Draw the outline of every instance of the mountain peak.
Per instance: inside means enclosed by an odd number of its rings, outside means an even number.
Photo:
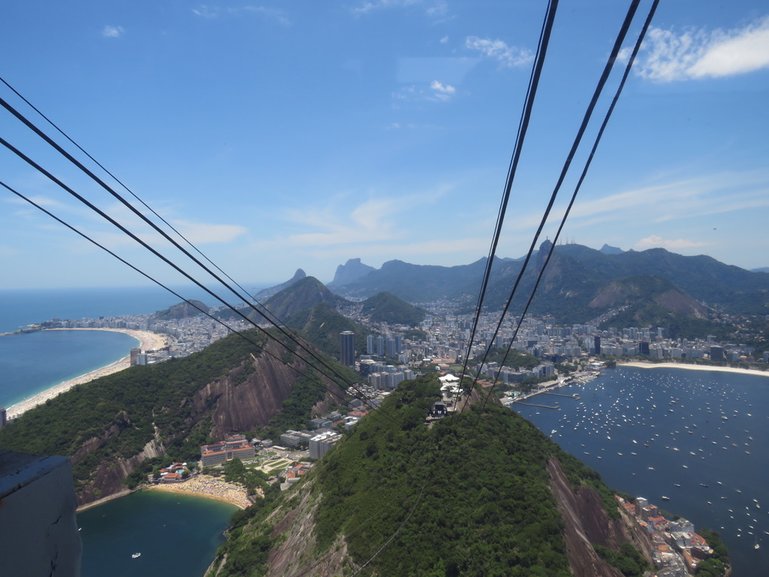
[[[622,254],[624,251],[620,248],[609,245],[604,243],[599,252],[608,255],[613,255]]]
[[[336,287],[340,287],[354,282],[362,278],[375,270],[373,267],[362,263],[360,258],[351,258],[343,265],[339,265],[336,270],[334,278],[330,285]]]

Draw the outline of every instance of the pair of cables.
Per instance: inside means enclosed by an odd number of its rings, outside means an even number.
[[[480,362],[481,366],[485,363],[518,290],[556,199],[587,129],[598,101],[608,80],[638,8],[641,0],[632,0],[608,58],[562,168],[539,224],[498,321]],[[599,143],[615,107],[633,63],[655,13],[659,0],[653,0],[652,4],[636,41],[633,52],[627,63],[624,74],[593,143],[592,149],[584,166],[567,208],[561,219],[556,236],[542,265],[539,270],[535,283],[529,294],[526,304],[521,314],[493,382],[484,399],[484,406],[490,396],[498,381],[501,370],[505,363],[552,255],[561,232],[593,159]],[[480,373],[476,371],[470,390],[476,385]],[[473,341],[471,336],[467,357],[472,353]],[[481,305],[476,310],[476,324],[481,312]],[[496,246],[496,230],[495,238],[492,242],[492,249]],[[465,400],[463,407],[467,405],[469,395]],[[482,303],[482,293],[478,303]],[[466,357],[465,366],[469,362]]]
[[[172,259],[167,257],[117,220],[109,215],[4,138],[0,137],[0,144],[20,159],[144,248],[246,322],[318,372],[331,382],[338,383],[372,410],[377,409],[358,386],[291,332],[275,315],[254,301],[247,291],[207,257],[175,228],[153,210],[124,184],[105,168],[37,108],[35,107],[4,79],[0,78],[1,81],[67,139],[146,207],[214,268],[220,272],[216,273],[127,200],[7,101],[0,97],[0,105],[46,143],[165,239],[244,303],[284,337],[279,338],[207,286]],[[144,271],[123,259],[73,226],[45,210],[47,214],[147,278],[199,310],[197,306]],[[41,206],[3,182],[3,187],[41,211]],[[222,325],[245,338],[242,332],[215,318]],[[323,383],[329,391],[338,396],[338,391]],[[251,344],[258,346],[253,339],[247,339]],[[234,283],[240,290],[233,288]]]

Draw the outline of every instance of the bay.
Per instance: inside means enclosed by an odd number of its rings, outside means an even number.
[[[180,298],[159,287],[151,287],[52,289],[30,289],[24,290],[12,289],[0,290],[0,332],[11,332],[26,325],[43,322],[54,318],[76,320],[87,318],[148,314],[180,302]],[[198,299],[210,304],[212,299],[197,287],[181,287],[173,289],[186,298]]]
[[[559,411],[516,404],[513,409],[533,423],[563,448],[596,470],[611,488],[636,496],[643,496],[670,513],[688,518],[699,528],[707,527],[721,534],[730,552],[735,577],[764,577],[769,571],[769,410],[769,378],[732,373],[665,369],[643,369],[622,367],[605,371],[591,383],[560,388],[558,394],[579,395],[579,399],[542,394],[529,402],[559,407]]]
[[[217,547],[225,539],[223,534],[236,507],[216,501],[189,496],[149,491],[140,491],[84,511],[77,515],[83,547],[81,577],[165,577],[169,575],[201,576],[214,558]],[[142,553],[136,558],[131,557],[135,553]]]
[[[138,340],[126,334],[106,331],[42,331],[31,333],[0,335],[0,406],[9,406],[64,381],[109,364],[129,354],[131,348],[137,346]]]

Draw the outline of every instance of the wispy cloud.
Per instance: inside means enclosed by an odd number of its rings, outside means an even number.
[[[445,102],[451,99],[457,93],[456,86],[436,80],[432,80],[429,85],[421,84],[408,84],[400,88],[392,93],[392,97],[396,102],[419,101]]]
[[[456,93],[456,89],[453,85],[449,84],[444,84],[437,80],[431,81],[430,87],[433,92],[433,96],[437,99],[443,101],[447,101]]]
[[[639,240],[633,247],[637,250],[646,250],[652,248],[663,248],[672,251],[684,251],[707,246],[707,243],[682,238],[676,239],[667,239],[657,235],[651,235]]]
[[[448,5],[446,0],[366,0],[358,3],[351,8],[352,15],[360,16],[387,9],[420,7],[428,17],[435,19],[440,19],[445,18],[448,14]]]
[[[466,48],[478,52],[487,58],[497,61],[502,67],[509,68],[521,67],[530,64],[533,60],[534,56],[532,52],[525,48],[510,46],[502,40],[496,39],[482,38],[475,36],[470,36],[466,38],[465,44]]]
[[[204,19],[214,20],[219,18],[236,16],[246,14],[252,14],[278,23],[284,26],[289,26],[293,23],[284,11],[274,8],[261,5],[225,6],[202,4],[192,9],[193,14]]]
[[[220,244],[229,243],[247,234],[249,229],[239,225],[227,224],[218,224],[184,221],[174,221],[174,226],[189,240],[194,244]]]
[[[729,30],[710,30],[691,28],[678,32],[671,29],[651,28],[634,67],[635,72],[642,77],[653,81],[666,82],[703,78],[711,78],[731,76],[769,68],[769,15],[742,27]]]
[[[111,39],[119,38],[123,36],[125,32],[123,27],[118,25],[105,25],[101,31],[101,36],[105,38],[113,38]]]

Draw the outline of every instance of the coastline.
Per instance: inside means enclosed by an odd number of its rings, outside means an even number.
[[[65,392],[78,385],[122,371],[130,366],[130,357],[127,355],[109,364],[56,384],[19,402],[7,407],[7,415],[9,419],[15,418],[37,406]],[[139,341],[139,347],[145,350],[156,350],[167,346],[167,337],[156,333],[131,329],[114,328],[73,328],[57,329],[44,329],[52,331],[101,331],[116,332],[126,334]]]
[[[155,484],[145,490],[182,494],[215,500],[232,505],[244,510],[251,505],[244,488],[209,475],[198,474],[185,481],[177,483]]]
[[[672,369],[678,369],[699,371],[722,372],[740,374],[755,376],[760,376],[769,378],[769,371],[765,371],[754,369],[747,369],[735,367],[712,366],[686,363],[674,363],[670,362],[656,363],[637,361],[629,361],[627,362],[618,362],[617,367],[629,367],[645,369],[663,368]]]
[[[88,503],[77,507],[75,512],[78,513],[85,511],[103,504],[123,497],[132,493],[137,489],[126,489],[119,492]]]

